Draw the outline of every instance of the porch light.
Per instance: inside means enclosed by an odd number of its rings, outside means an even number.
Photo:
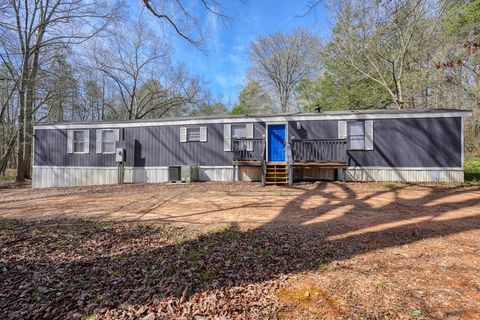
[[[298,130],[301,129],[301,122],[297,121],[296,124],[296,126]]]

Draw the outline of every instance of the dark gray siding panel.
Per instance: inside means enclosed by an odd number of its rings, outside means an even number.
[[[349,151],[349,166],[355,166],[415,167],[461,167],[461,149],[462,145],[461,136],[461,118],[427,118],[423,119],[382,119],[374,120],[374,151]],[[293,137],[303,139],[323,139],[338,138],[338,121],[322,120],[324,121],[300,121],[302,127],[298,130],[296,121],[289,122],[289,140]]]
[[[207,124],[207,142],[180,142],[180,126],[169,126],[125,128],[125,136],[127,143],[127,166],[146,167],[193,164],[198,165],[213,166],[232,165],[232,152],[224,152],[224,124]],[[264,130],[264,126],[258,123],[254,125],[254,137],[258,138],[262,137]],[[198,127],[203,125],[185,126],[188,127]]]
[[[356,166],[419,167],[461,167],[461,118],[431,118],[427,119],[394,119],[374,120],[374,151],[349,151],[349,165]],[[127,148],[127,166],[147,167],[189,164],[209,166],[222,166],[231,165],[232,153],[223,151],[223,124],[207,124],[208,142],[191,142],[181,143],[179,137],[181,125],[146,127],[132,127],[123,129]],[[90,154],[67,154],[66,130],[35,129],[35,140],[34,164],[52,166],[115,166],[114,155],[95,153],[95,129],[90,129]],[[301,128],[297,129],[296,120],[289,123],[288,138],[338,138],[338,120],[322,120],[320,121],[301,121]],[[261,138],[265,133],[265,123],[255,123],[254,138]]]
[[[300,121],[300,129],[297,129],[297,121],[293,121],[289,122],[289,126],[288,130],[289,140],[293,137],[297,139],[333,139],[338,138],[338,121],[334,120],[325,120],[321,121]]]
[[[95,145],[96,137],[96,130],[90,128],[90,133],[89,154],[71,154],[67,153],[67,130],[39,129],[35,129],[35,136],[34,165],[53,166],[93,166],[104,167],[115,166],[115,155],[111,154],[97,154]]]
[[[349,151],[349,165],[366,166],[409,167],[461,167],[461,154],[462,150],[461,131],[461,118],[432,118],[428,119],[396,119],[374,120],[374,151]]]
[[[223,124],[207,124],[207,142],[191,142],[181,143],[179,136],[181,126],[133,127],[122,129],[124,138],[126,142],[126,150],[127,166],[133,166],[140,167],[147,166],[151,167],[160,166],[191,164],[213,166],[232,165],[232,152],[224,152]],[[35,149],[34,164],[46,166],[93,166],[104,167],[115,166],[114,155],[110,154],[97,154],[95,147],[95,129],[90,129],[90,154],[67,154],[67,130],[37,129],[35,133]],[[261,138],[264,133],[264,125],[257,122],[254,126],[254,138]]]

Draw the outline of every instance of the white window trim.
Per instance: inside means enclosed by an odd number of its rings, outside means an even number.
[[[348,137],[348,126],[347,121],[338,121],[338,138],[341,139],[347,139]]]
[[[71,130],[72,138],[72,142],[71,140],[72,145],[71,150],[72,150],[72,154],[89,154],[89,147],[90,149],[89,142],[90,139],[89,134],[89,129],[86,129],[82,130]],[[84,150],[82,151],[75,151],[75,132],[84,132],[84,140],[82,141],[84,144]]]
[[[208,140],[208,134],[207,127],[205,126],[201,126],[200,129],[200,142],[207,142]]]
[[[374,121],[372,120],[366,120],[364,123],[365,138],[364,142],[364,146],[366,151],[370,151],[374,150]]]
[[[118,141],[116,137],[117,137],[117,132],[115,131],[119,129],[102,129],[101,132],[101,146],[102,154],[114,154],[116,153],[115,146],[115,142],[117,142]],[[112,152],[108,152],[104,151],[104,149],[103,145],[105,141],[104,142],[104,138],[103,133],[106,131],[112,131],[113,133],[113,141],[109,141],[107,142],[112,142],[114,143],[114,147]]]
[[[103,141],[104,143],[103,136],[103,132],[106,131],[113,131],[114,135],[114,143],[120,141],[120,129],[108,128],[104,128],[106,129],[97,129],[96,132],[95,147],[97,155],[98,154],[115,154],[115,145],[114,147],[114,151],[112,152],[104,152],[103,149]]]
[[[347,150],[352,151],[365,151],[365,139],[366,135],[365,128],[365,121],[357,120],[353,121],[347,122]],[[363,129],[363,148],[351,148],[350,138],[352,137],[352,136],[350,132],[350,125],[353,123],[357,123],[355,122],[362,123]],[[362,135],[353,135],[359,137]]]
[[[202,130],[201,127],[187,127],[186,130],[186,142],[202,142],[202,138],[201,133]],[[198,141],[197,139],[193,140],[189,139],[189,131],[193,129],[198,129]]]
[[[182,143],[186,143],[187,141],[187,128],[185,127],[180,127],[180,142]]]
[[[224,152],[231,152],[232,150],[232,133],[231,124],[224,124]]]
[[[246,125],[240,124],[232,124],[230,125],[231,131],[231,139],[243,139],[247,138]],[[234,137],[234,134],[235,128],[242,128],[244,130],[244,134],[243,137]]]
[[[254,124],[253,122],[251,123],[234,123],[224,124],[224,152],[229,152],[233,151],[233,139],[243,139],[241,138],[234,138],[233,135],[233,131],[234,127],[232,126],[240,126],[244,125],[245,127],[245,139],[253,139],[254,137]],[[253,143],[248,143],[246,145],[247,147],[247,151],[253,151]]]

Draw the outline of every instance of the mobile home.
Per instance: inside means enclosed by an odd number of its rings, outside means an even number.
[[[464,120],[472,112],[460,110],[374,110],[370,111],[348,111],[267,115],[253,115],[103,122],[76,122],[35,125],[34,129],[33,188],[124,183],[155,183],[184,179],[203,181],[261,181],[265,184],[285,184],[303,180],[392,181],[427,182],[463,182],[464,136]]]

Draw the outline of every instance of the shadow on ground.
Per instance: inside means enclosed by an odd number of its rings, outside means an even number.
[[[130,225],[71,219],[30,222],[5,219],[1,220],[0,283],[0,314],[1,318],[82,318],[89,314],[115,318],[131,317],[136,318],[190,318],[196,315],[220,315],[244,318],[273,318],[278,316],[280,306],[273,296],[264,294],[281,286],[279,281],[289,275],[321,269],[335,261],[342,261],[369,252],[480,229],[479,197],[480,188],[454,189],[443,187],[432,187],[427,194],[407,199],[400,196],[405,185],[394,185],[367,195],[357,194],[346,184],[339,183],[334,190],[326,191],[326,183],[306,191],[287,204],[276,218],[263,226],[250,230],[241,230],[234,224],[228,227],[215,229],[205,234],[186,234],[179,227],[159,225]],[[375,198],[390,197],[387,205],[375,206]],[[309,200],[322,197],[322,205],[311,206]],[[460,216],[456,212],[465,208]],[[449,201],[454,195],[457,200]]]

